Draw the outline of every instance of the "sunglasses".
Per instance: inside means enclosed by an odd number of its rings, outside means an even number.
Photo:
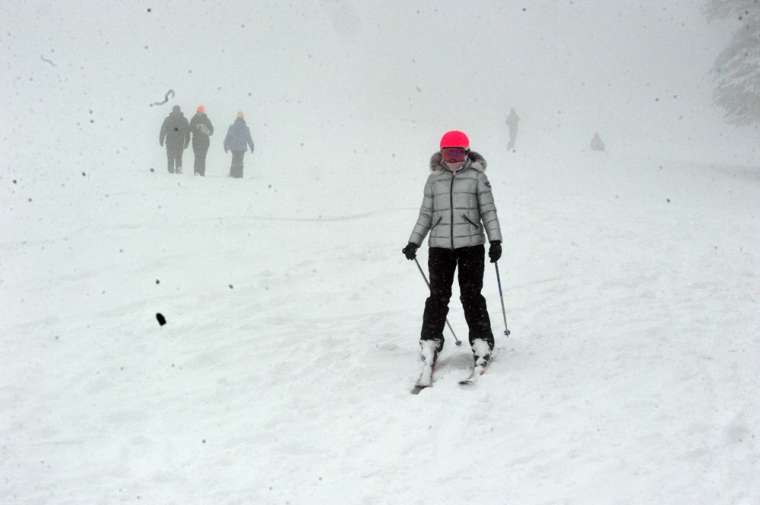
[[[459,147],[452,147],[448,148],[444,148],[441,150],[442,156],[444,161],[451,163],[464,162],[467,156],[467,149]]]

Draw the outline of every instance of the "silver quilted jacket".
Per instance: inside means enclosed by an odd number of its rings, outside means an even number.
[[[486,160],[478,153],[470,152],[462,168],[455,174],[443,166],[440,152],[433,154],[430,163],[432,172],[429,176],[424,189],[424,197],[417,222],[408,241],[420,245],[429,231],[429,246],[451,249],[481,245],[485,242],[484,229],[490,241],[502,240],[501,232],[490,184],[484,172],[487,165]]]

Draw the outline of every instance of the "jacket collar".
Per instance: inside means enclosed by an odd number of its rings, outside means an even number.
[[[471,168],[482,173],[486,171],[487,163],[484,157],[475,151],[470,151],[463,167],[456,173],[460,173],[469,168]],[[450,171],[443,164],[441,152],[437,151],[431,156],[430,163],[430,167],[431,171]]]

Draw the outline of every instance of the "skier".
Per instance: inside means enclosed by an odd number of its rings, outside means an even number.
[[[595,132],[595,133],[591,140],[590,145],[591,150],[596,151],[605,151],[605,145],[600,136],[598,132]]]
[[[192,134],[192,143],[194,154],[194,174],[202,176],[205,176],[206,160],[207,153],[210,141],[209,137],[213,134],[214,129],[212,124],[205,112],[205,106],[199,105],[196,110],[196,114],[192,118],[190,122],[190,127]]]
[[[444,344],[443,330],[446,319],[455,269],[459,268],[458,276],[462,302],[469,331],[469,339],[476,366],[486,366],[494,346],[494,339],[485,300],[481,294],[484,271],[484,228],[490,242],[489,252],[490,262],[500,259],[502,237],[490,183],[485,174],[486,160],[479,154],[469,149],[469,139],[465,133],[455,130],[444,133],[440,141],[440,151],[433,154],[430,163],[431,171],[424,188],[424,196],[418,219],[407,244],[402,251],[408,260],[413,260],[426,235],[430,231],[428,261],[430,284],[430,295],[426,300],[420,339],[421,359],[432,368]]]
[[[229,128],[224,141],[224,147],[225,153],[232,150],[232,159],[230,171],[230,177],[238,178],[242,178],[243,174],[243,159],[247,148],[249,148],[252,154],[254,150],[254,145],[251,137],[250,130],[245,121],[243,112],[238,112],[235,122]]]
[[[506,123],[509,129],[509,139],[508,150],[514,150],[518,131],[519,121],[520,119],[513,108],[511,108],[508,117],[507,115]]]
[[[160,132],[159,142],[161,146],[166,145],[168,168],[169,173],[182,173],[182,158],[183,150],[188,147],[190,139],[190,127],[188,122],[178,105],[174,105],[171,113],[167,116],[163,122]]]

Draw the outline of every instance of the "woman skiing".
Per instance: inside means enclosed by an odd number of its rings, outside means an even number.
[[[469,149],[470,143],[466,133],[454,130],[445,133],[440,140],[440,151],[433,154],[430,163],[431,172],[424,187],[424,196],[419,215],[406,247],[402,251],[408,260],[413,260],[426,235],[430,231],[428,262],[430,281],[430,294],[425,303],[420,341],[422,359],[431,369],[444,343],[443,330],[446,319],[454,274],[457,267],[461,298],[469,331],[469,338],[476,366],[482,369],[488,364],[495,343],[485,300],[481,294],[484,270],[485,242],[484,229],[490,242],[489,256],[492,263],[501,257],[501,232],[490,184],[485,174],[486,160],[479,154]]]

